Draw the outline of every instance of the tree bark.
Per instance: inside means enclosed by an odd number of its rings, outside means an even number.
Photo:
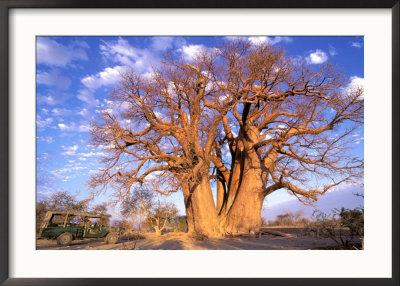
[[[192,197],[189,190],[190,189],[187,183],[183,183],[182,186],[183,193],[184,197],[184,200],[186,215],[187,229],[188,233],[193,233],[194,231],[194,224],[195,226],[194,219],[192,205],[192,201],[191,199]]]
[[[162,232],[162,230],[160,228],[156,227],[154,227],[155,233],[157,235],[161,236]]]
[[[262,172],[261,160],[254,147],[254,141],[255,143],[260,132],[250,124],[247,123],[243,128],[239,134],[230,185],[227,214],[226,220],[224,223],[224,231],[230,233],[247,233],[253,231],[258,233],[261,223],[261,212],[264,198],[265,198],[263,177]]]
[[[208,236],[214,236],[218,234],[217,227],[217,212],[215,206],[211,188],[209,180],[207,176],[203,176],[198,183],[189,183],[188,192],[185,197],[186,215],[187,213],[188,233],[194,232],[204,234]]]
[[[223,228],[226,233],[241,233],[258,232],[261,224],[261,213],[263,201],[265,196],[263,192],[262,183],[259,172],[252,170],[244,172],[241,185],[237,195],[227,215]]]

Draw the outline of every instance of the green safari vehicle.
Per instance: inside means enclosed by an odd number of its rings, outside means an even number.
[[[66,212],[48,211],[46,214],[40,229],[39,238],[57,239],[57,244],[63,246],[68,246],[73,240],[82,239],[87,239],[104,238],[104,242],[112,244],[117,243],[119,238],[119,231],[115,228],[103,224],[104,216],[82,212]]]

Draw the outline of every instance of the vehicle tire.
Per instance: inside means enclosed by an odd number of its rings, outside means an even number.
[[[118,242],[119,237],[117,233],[115,232],[110,232],[112,233],[108,233],[105,238],[104,241],[107,244],[114,244]]]
[[[66,233],[63,233],[57,237],[57,244],[61,246],[69,246],[72,241],[72,234],[68,232],[64,232]]]

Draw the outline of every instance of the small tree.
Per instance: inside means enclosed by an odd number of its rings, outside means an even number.
[[[167,223],[177,217],[178,211],[174,204],[170,202],[162,202],[158,201],[153,208],[148,214],[147,219],[157,235],[160,235],[167,225]]]
[[[110,223],[110,219],[111,215],[108,214],[108,203],[104,202],[96,205],[91,208],[91,212],[98,214],[102,216],[99,220],[98,223],[102,225],[109,225]]]
[[[146,218],[148,211],[151,209],[153,198],[152,194],[146,189],[142,188],[136,188],[133,192],[131,196],[122,201],[121,208],[121,213],[123,217],[128,218],[134,222],[138,226],[138,230],[141,231],[142,229],[142,225]]]
[[[49,199],[45,200],[47,205],[47,210],[64,211],[87,211],[91,199],[78,200],[77,201],[76,196],[70,194],[66,191],[61,191],[63,192],[57,192],[52,195],[51,195]]]
[[[165,202],[157,201],[155,197],[151,191],[145,188],[138,188],[133,191],[131,196],[122,202],[121,214],[126,217],[136,217],[139,222],[139,231],[143,225],[148,226],[155,231],[157,235],[161,235],[162,232],[165,228],[168,222],[177,216],[178,212],[177,208],[173,203],[169,202]]]

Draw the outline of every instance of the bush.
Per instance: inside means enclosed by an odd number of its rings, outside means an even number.
[[[338,244],[347,247],[352,243],[356,237],[362,237],[364,232],[364,218],[363,209],[355,208],[357,209],[346,209],[342,207],[340,210],[336,209],[330,214],[327,214],[319,210],[315,210],[312,216],[314,220],[306,226],[306,231],[313,234],[317,237],[330,238]]]
[[[180,232],[187,232],[188,228],[187,224],[187,220],[186,216],[178,216],[175,222],[175,231]]]
[[[363,236],[364,234],[364,210],[360,208],[352,209],[353,210],[346,209],[342,207],[340,211],[339,215],[341,219],[341,222],[344,227],[348,227],[350,231],[352,236]]]

